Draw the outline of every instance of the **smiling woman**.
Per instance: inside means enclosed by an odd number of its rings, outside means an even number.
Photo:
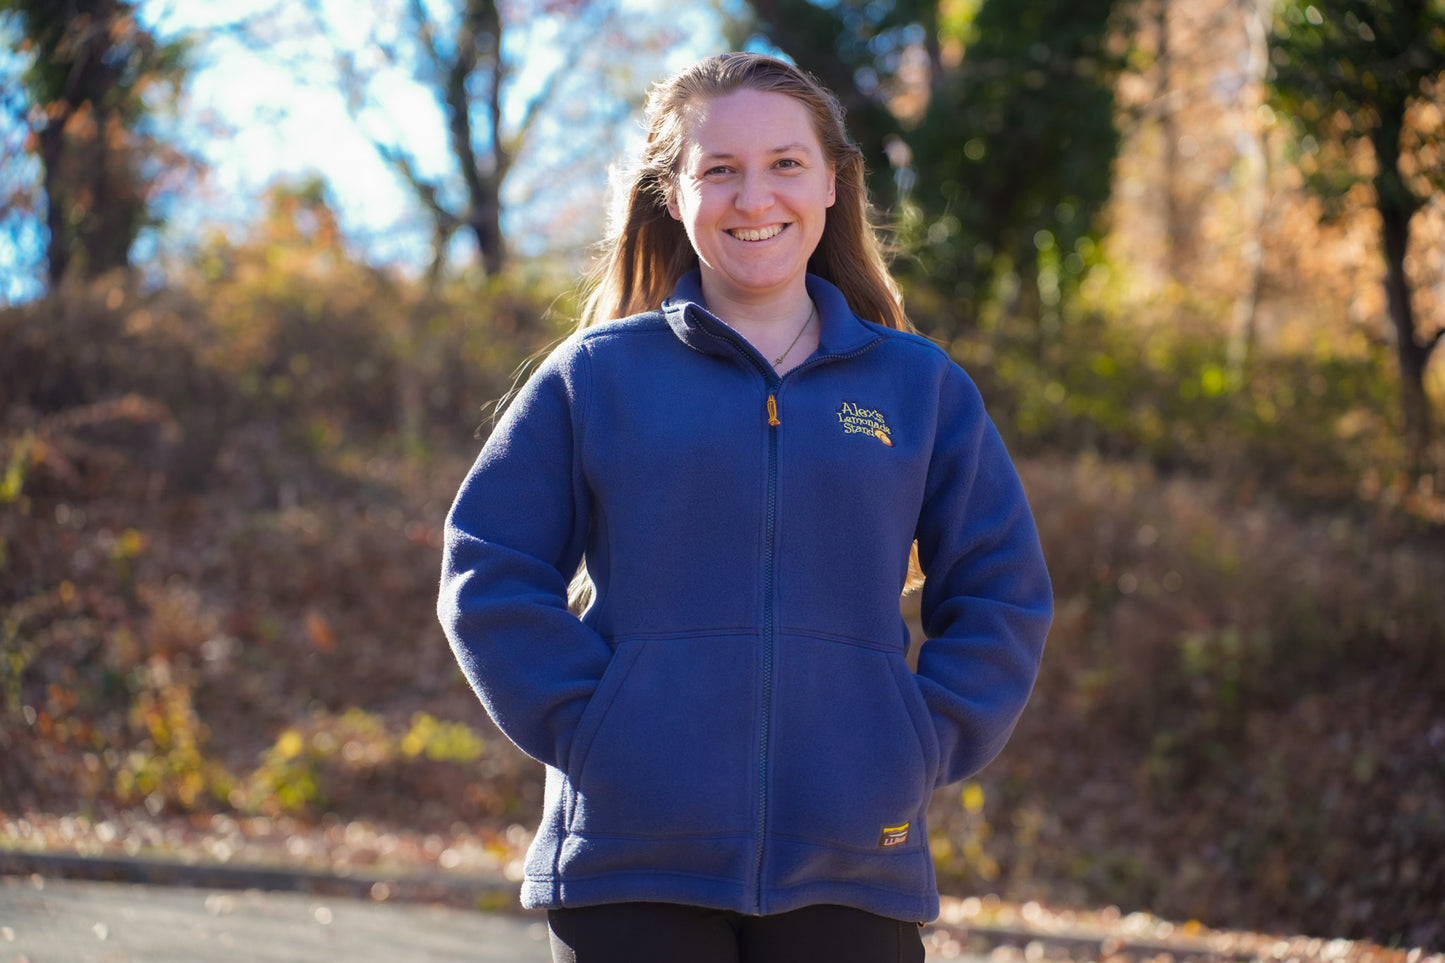
[[[766,356],[789,355],[788,332],[798,330],[793,342],[803,341],[805,358],[817,344],[818,337],[810,322],[815,313],[804,284],[808,261],[822,236],[827,209],[835,202],[835,173],[810,125],[806,107],[790,96],[745,88],[695,105],[688,113],[688,145],[679,160],[678,170],[667,206],[670,214],[682,222],[699,262],[704,299],[714,313],[725,318]]]
[[[649,140],[580,326],[514,396],[461,487],[448,518],[438,612],[459,663],[498,727],[548,770],[545,812],[526,861],[523,904],[548,910],[556,961],[922,961],[919,923],[939,912],[926,821],[932,790],[977,771],[1002,748],[1031,690],[1052,611],[1050,583],[1021,484],[972,383],[941,349],[910,331],[870,226],[860,155],[845,134],[837,101],[794,65],[757,54],[728,54],[698,62],[657,87],[648,103]],[[927,578],[920,607],[927,640],[912,671],[899,601],[915,547]],[[569,608],[568,585],[581,567],[596,591],[580,618]]]

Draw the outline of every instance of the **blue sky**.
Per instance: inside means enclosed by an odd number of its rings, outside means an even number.
[[[258,194],[278,177],[320,174],[327,181],[345,233],[375,262],[419,263],[426,256],[424,224],[396,175],[385,166],[348,111],[323,46],[299,31],[290,36],[282,25],[275,46],[258,52],[226,33],[225,26],[275,8],[291,18],[302,4],[275,0],[140,0],[137,6],[146,25],[163,36],[203,31],[182,109],[174,129],[206,163],[207,173],[199,194],[180,197],[166,210],[171,221],[164,234],[146,239],[134,253],[139,261],[183,255],[187,244],[213,225],[241,227],[254,215]],[[546,137],[593,136],[599,148],[582,159],[570,154],[563,172],[518,168],[509,180],[507,236],[525,253],[582,246],[601,229],[607,168],[633,143],[630,130],[585,133],[565,121],[546,130],[522,159],[540,168],[551,154]],[[373,87],[373,101],[361,120],[373,135],[403,142],[428,174],[449,169],[445,125],[434,97],[402,71],[394,70]],[[637,81],[636,96],[657,75],[721,47],[719,5],[711,0],[618,0],[628,11],[628,33],[667,28],[676,39],[659,52],[656,72]],[[0,239],[0,303],[39,294],[40,231]],[[338,42],[366,58],[370,31],[389,26],[373,12],[392,0],[319,0]],[[557,64],[556,23],[542,22],[530,36],[517,36],[534,86]],[[595,206],[595,224],[584,223]]]
[[[279,58],[297,56],[297,50],[255,51],[222,33],[215,33],[203,47],[188,86],[186,113],[193,119],[208,118],[230,135],[198,138],[196,145],[208,166],[205,191],[208,200],[197,209],[181,211],[180,231],[192,230],[202,221],[244,222],[261,190],[282,175],[298,177],[314,172],[326,177],[346,228],[382,260],[411,257],[409,239],[396,248],[386,241],[411,214],[404,191],[348,114],[341,90],[328,84],[318,68],[311,77],[290,67]],[[212,31],[274,6],[270,1],[148,0],[140,5],[152,28],[167,36],[195,30]],[[445,129],[434,101],[414,85],[397,85],[390,106],[402,134],[414,150],[437,166],[446,162]]]

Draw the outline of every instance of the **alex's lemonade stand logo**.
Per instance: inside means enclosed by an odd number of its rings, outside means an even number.
[[[893,445],[890,430],[881,411],[863,407],[856,403],[844,401],[837,412],[837,416],[846,434],[865,434],[870,435],[889,447]]]

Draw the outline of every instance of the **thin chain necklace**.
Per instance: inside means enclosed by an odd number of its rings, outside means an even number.
[[[793,340],[785,350],[772,361],[775,368],[782,363],[782,362],[796,345],[816,314],[816,305],[810,301],[810,311],[804,323]]]

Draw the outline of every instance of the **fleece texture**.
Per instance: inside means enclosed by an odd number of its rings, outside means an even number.
[[[447,521],[438,612],[459,664],[499,729],[547,769],[544,813],[524,866],[523,905],[543,909],[629,900],[669,901],[768,915],[815,903],[844,904],[899,919],[927,921],[939,911],[924,815],[933,789],[975,773],[1001,750],[1030,694],[1052,613],[1052,594],[1037,532],[1016,472],[970,378],[934,343],[857,318],[837,288],[813,276],[807,284],[821,316],[820,347],[781,379],[747,342],[704,309],[695,272],[659,310],[582,330],[553,351],[507,407],[459,491]],[[899,600],[915,538],[927,578],[921,601],[926,642],[912,671]],[[583,556],[597,595],[580,620],[568,611],[565,591]]]

